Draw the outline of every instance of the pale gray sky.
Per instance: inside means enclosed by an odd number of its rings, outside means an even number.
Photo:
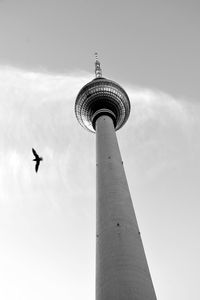
[[[74,102],[79,89],[94,76],[94,51],[99,51],[104,76],[119,82],[126,90],[131,100],[132,109],[129,121],[118,133],[119,142],[144,245],[158,299],[166,300],[173,299],[179,300],[199,299],[200,241],[199,198],[200,154],[199,54],[200,50],[199,31],[199,1],[84,1],[6,0],[0,2],[0,209],[0,298],[4,300],[61,299],[94,299],[95,279],[95,136],[82,129],[74,117]],[[31,150],[33,146],[44,158],[39,173],[35,175]]]

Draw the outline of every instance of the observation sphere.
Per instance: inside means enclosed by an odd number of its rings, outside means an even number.
[[[115,130],[119,129],[124,125],[128,118],[130,113],[130,103],[128,95],[125,91],[120,85],[115,82],[102,77],[97,77],[90,82],[85,85],[80,91],[77,96],[75,104],[75,111],[76,117],[81,126],[92,132],[95,132],[95,123],[100,115],[109,115],[113,120]]]

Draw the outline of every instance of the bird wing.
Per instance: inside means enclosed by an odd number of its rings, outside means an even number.
[[[34,148],[32,148],[33,155],[37,158],[39,158],[39,157]]]
[[[37,172],[39,167],[40,161],[37,161],[35,165],[35,171]]]

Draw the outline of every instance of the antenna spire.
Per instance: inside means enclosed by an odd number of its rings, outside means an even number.
[[[101,71],[100,63],[98,59],[98,54],[99,53],[95,52],[95,72],[96,78],[101,78],[102,76],[102,69]]]

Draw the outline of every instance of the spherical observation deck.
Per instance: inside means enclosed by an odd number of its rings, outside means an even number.
[[[100,115],[109,115],[113,120],[114,125],[116,130],[120,129],[124,125],[128,118],[130,113],[130,102],[127,94],[121,86],[115,82],[102,77],[98,77],[93,80],[84,86],[80,91],[77,96],[75,104],[75,112],[77,119],[82,126],[91,132],[95,132],[95,123]]]

